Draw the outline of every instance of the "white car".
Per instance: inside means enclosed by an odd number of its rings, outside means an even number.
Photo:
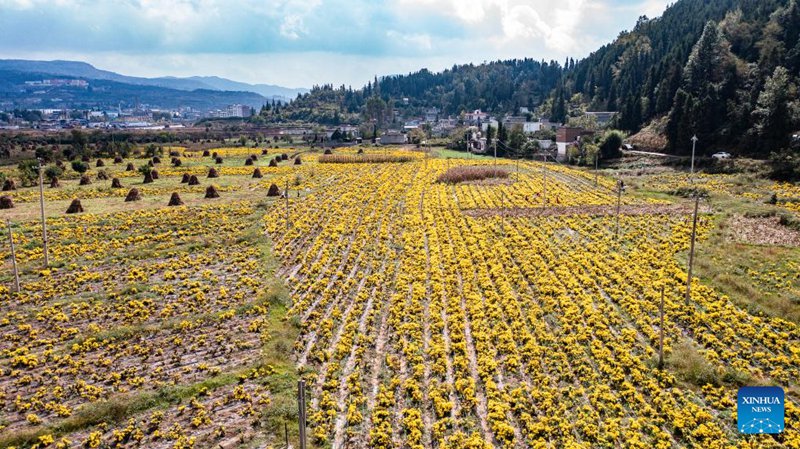
[[[733,158],[731,154],[727,152],[716,152],[718,153],[714,153],[711,157],[718,160],[728,159]]]

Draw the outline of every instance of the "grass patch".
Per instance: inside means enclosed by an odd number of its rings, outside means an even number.
[[[668,366],[675,372],[676,376],[685,381],[700,387],[709,384],[717,386],[720,384],[721,380],[720,374],[716,370],[700,352],[698,346],[694,343],[688,340],[681,340],[673,347],[671,352],[666,361]]]

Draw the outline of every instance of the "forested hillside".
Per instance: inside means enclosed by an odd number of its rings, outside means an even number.
[[[458,65],[439,73],[433,73],[426,69],[410,74],[390,76],[376,79],[360,89],[355,90],[347,86],[334,87],[330,85],[316,86],[307,94],[298,96],[291,104],[276,110],[271,105],[263,109],[259,120],[275,121],[304,120],[327,124],[334,124],[366,118],[382,123],[389,117],[388,111],[394,108],[412,114],[422,113],[426,108],[437,107],[443,115],[456,115],[463,111],[479,109],[501,113],[516,111],[519,106],[536,106],[546,100],[562,76],[562,66],[554,61],[547,62],[530,59],[517,59],[477,65]],[[567,65],[574,65],[574,61],[567,61]]]
[[[617,39],[578,63],[573,71],[565,75],[564,84],[553,94],[557,98],[562,88],[570,95],[578,93],[590,108],[620,111],[618,126],[633,133],[653,118],[668,117],[666,129],[670,151],[681,154],[690,151],[689,139],[696,133],[706,152],[718,148],[732,148],[741,153],[764,155],[787,146],[796,121],[796,85],[800,59],[798,36],[800,32],[800,10],[796,0],[682,0],[670,7],[661,18],[649,20],[643,16],[631,32],[622,33]]]
[[[700,140],[699,152],[707,154],[717,149],[735,150],[739,154],[765,157],[776,151],[788,148],[792,134],[798,126],[797,87],[800,70],[800,7],[797,0],[680,0],[668,8],[661,18],[641,17],[631,31],[621,32],[617,39],[577,63],[569,58],[564,65],[530,59],[500,61],[478,65],[460,65],[436,74],[426,70],[376,79],[360,89],[328,86],[316,87],[284,108],[266,108],[257,120],[273,121],[304,120],[333,125],[345,121],[373,120],[381,127],[391,116],[390,111],[396,108],[406,115],[420,114],[425,108],[436,107],[447,116],[478,108],[498,114],[515,112],[519,106],[537,107],[554,121],[563,121],[586,110],[619,111],[615,127],[634,133],[653,120],[658,121],[669,142],[667,150],[681,155],[691,150],[690,139],[695,133]]]

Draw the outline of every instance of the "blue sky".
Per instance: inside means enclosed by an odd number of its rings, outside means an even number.
[[[361,85],[376,75],[407,73],[425,67],[435,71],[460,63],[527,57],[562,61],[568,56],[579,58],[613,39],[622,29],[630,29],[640,15],[659,16],[671,0],[259,0],[0,0],[0,58],[83,60],[100,68],[137,76],[171,76],[216,75],[247,82],[302,87],[325,83]]]

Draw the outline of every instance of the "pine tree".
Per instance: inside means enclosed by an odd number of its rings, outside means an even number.
[[[792,131],[796,121],[796,105],[795,100],[796,88],[791,81],[788,70],[782,66],[778,66],[771,77],[767,79],[763,89],[758,98],[756,107],[752,113],[755,122],[754,131],[757,138],[757,145],[762,151],[767,152],[777,151],[788,147]]]

